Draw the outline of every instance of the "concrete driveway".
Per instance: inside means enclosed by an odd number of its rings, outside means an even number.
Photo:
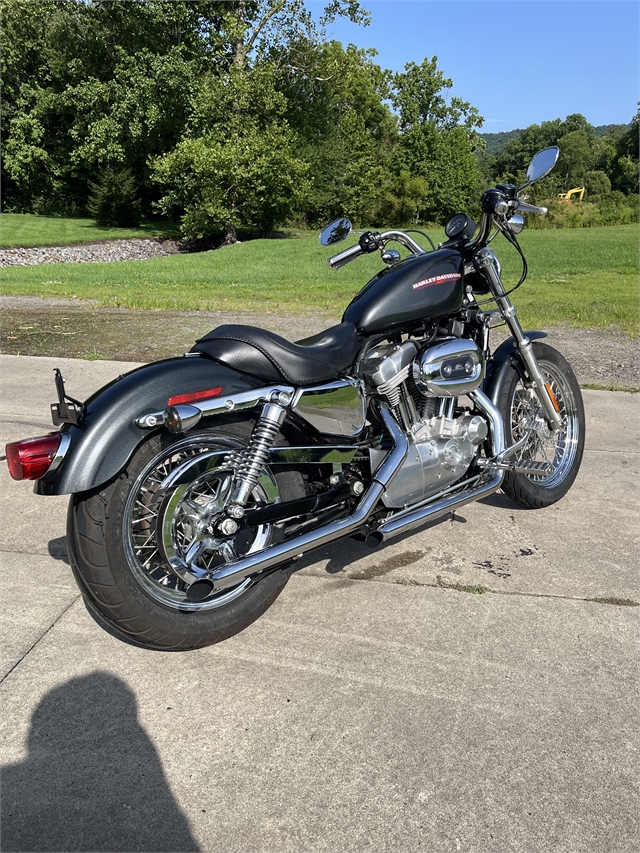
[[[94,622],[80,600],[68,566],[64,542],[66,498],[36,498],[30,484],[12,482],[2,462],[3,647],[2,716],[2,849],[8,851],[343,851],[583,851],[605,853],[638,851],[638,608],[587,600],[640,600],[637,554],[640,395],[585,390],[588,436],[582,471],[567,498],[546,510],[528,513],[499,495],[372,552],[349,539],[308,556],[272,609],[248,630],[218,646],[185,654],[148,652],[117,641]],[[61,364],[70,394],[81,397],[133,365],[1,356],[2,400],[0,439],[4,442],[50,431],[48,405],[54,398],[52,366]],[[460,590],[480,586],[492,591],[479,595]]]

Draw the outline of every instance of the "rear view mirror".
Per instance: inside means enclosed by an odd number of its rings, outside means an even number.
[[[329,225],[324,229],[320,235],[320,241],[323,246],[329,246],[340,242],[346,239],[352,231],[352,223],[347,218],[340,218]]]
[[[558,146],[551,146],[537,153],[532,160],[529,165],[526,176],[526,183],[517,190],[520,191],[535,182],[549,174],[556,164],[560,151]]]

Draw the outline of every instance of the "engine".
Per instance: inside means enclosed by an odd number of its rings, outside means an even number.
[[[488,437],[488,425],[483,417],[457,405],[457,398],[478,388],[484,376],[485,364],[482,353],[473,341],[451,339],[431,346],[422,346],[416,341],[408,340],[400,344],[382,344],[368,353],[364,363],[365,380],[371,392],[386,397],[398,421],[404,428],[410,443],[409,452],[402,467],[384,494],[383,501],[387,507],[404,507],[424,499],[461,479],[471,464],[481,443]],[[373,472],[387,453],[381,450],[370,450]]]

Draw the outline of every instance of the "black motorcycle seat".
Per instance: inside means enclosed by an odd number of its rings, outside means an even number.
[[[354,324],[343,322],[316,335],[293,343],[272,332],[250,326],[230,324],[220,326],[198,340],[192,349],[241,372],[249,374],[266,382],[278,382],[285,381],[292,386],[306,386],[334,380],[353,364],[361,342]]]

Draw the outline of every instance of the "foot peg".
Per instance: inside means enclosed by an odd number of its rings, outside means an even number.
[[[477,460],[478,466],[485,470],[489,469],[493,471],[501,470],[530,475],[549,476],[554,470],[553,466],[549,463],[531,461],[527,462],[521,461],[511,461],[496,457],[489,459],[482,458]]]

